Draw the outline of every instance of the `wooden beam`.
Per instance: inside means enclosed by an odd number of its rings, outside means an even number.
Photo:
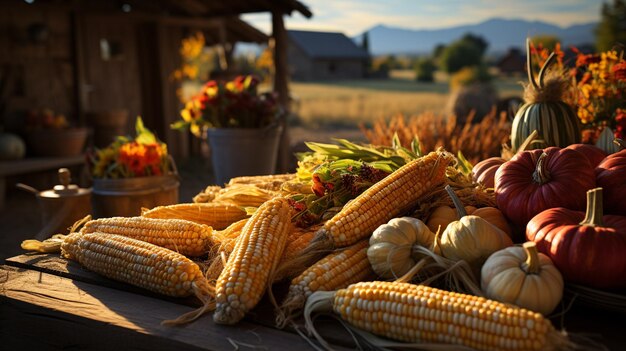
[[[181,9],[188,14],[194,16],[201,16],[207,14],[209,8],[206,4],[201,1],[195,0],[179,0],[175,1],[171,1],[170,3],[175,5],[176,7]]]
[[[287,117],[290,112],[290,108],[289,104],[290,100],[288,82],[287,41],[287,32],[284,25],[283,13],[275,10],[272,14],[272,34],[274,46],[274,90],[278,95],[278,99],[279,103],[285,111],[281,119],[281,123],[283,127],[283,134],[280,142],[278,159],[276,168],[278,173],[283,173],[287,172],[289,167],[288,163],[290,158],[290,143],[287,122]]]
[[[86,81],[85,76],[84,48],[82,24],[80,20],[81,16],[77,11],[73,10],[70,14],[72,41],[72,61],[74,68],[73,76],[74,80],[74,84],[75,106],[78,120],[80,125],[86,125],[85,109],[86,105],[84,87]]]

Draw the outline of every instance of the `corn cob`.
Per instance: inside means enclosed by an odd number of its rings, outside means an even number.
[[[203,302],[204,306],[184,316],[173,324],[188,322],[198,317],[214,307],[214,291],[203,276],[198,266],[193,262],[179,253],[142,241],[122,236],[95,232],[90,234],[74,233],[67,236],[61,246],[62,255],[69,259],[77,261],[88,269],[112,279],[127,283],[161,294],[176,297],[185,297],[194,295]]]
[[[233,252],[229,257],[226,266],[218,278],[216,288],[216,310],[214,314],[214,322],[222,324],[234,324],[243,318],[246,312],[253,308],[261,298],[269,283],[269,279],[272,275],[282,255],[288,234],[291,230],[291,207],[286,199],[278,197],[264,203],[247,222],[238,239]]]
[[[323,254],[335,248],[346,247],[369,237],[377,227],[407,212],[416,205],[419,198],[437,186],[444,182],[446,169],[449,164],[455,159],[453,154],[439,150],[409,162],[369,188],[347,204],[317,232],[312,242],[300,256],[279,266],[277,275],[281,275],[285,271],[291,271],[301,269],[308,266],[320,258],[320,253]]]
[[[223,189],[222,187],[215,185],[210,185],[212,186],[207,186],[207,188],[192,198],[194,199],[192,199],[194,203],[208,203],[213,202],[218,193]]]
[[[406,212],[416,205],[417,200],[424,194],[444,181],[446,169],[455,156],[445,152],[437,151],[408,163],[372,186],[348,204],[336,215],[328,221],[318,234],[328,237],[334,247],[344,247],[355,243],[370,236],[377,227]]]
[[[237,238],[238,238],[246,224],[249,218],[246,218],[233,223],[225,229],[221,231],[219,236],[222,238],[222,242],[219,248],[220,251],[225,251],[229,253],[233,251],[236,243]]]
[[[368,240],[364,240],[356,244],[345,249],[336,251],[328,255],[313,265],[293,280],[290,284],[288,294],[283,303],[277,316],[277,324],[280,328],[284,327],[286,322],[292,318],[294,312],[303,308],[307,297],[316,291],[332,291],[349,286],[351,284],[371,279],[375,276],[367,257]]]
[[[213,203],[187,203],[172,205],[155,207],[142,213],[142,217],[150,218],[169,219],[182,219],[191,221],[196,223],[208,225],[216,230],[220,230],[224,229],[235,222],[248,217],[246,211],[236,205],[225,203]]]
[[[306,326],[321,342],[325,343],[313,327],[311,315],[316,312],[333,312],[355,327],[377,335],[409,343],[437,343],[462,345],[479,350],[556,350],[569,348],[572,344],[565,335],[557,331],[549,321],[540,314],[524,309],[479,297],[441,290],[421,285],[393,282],[362,282],[334,292],[317,292],[312,294],[307,301],[305,308]],[[411,344],[406,346],[419,347],[419,344]]]
[[[228,258],[234,249],[238,238],[248,220],[249,219],[244,219],[230,225],[228,228],[220,232],[221,244],[215,247],[215,249],[209,256],[211,260],[207,269],[205,275],[209,282],[213,283],[217,280],[223,269]]]
[[[228,203],[243,207],[257,207],[269,200],[277,196],[278,192],[262,189],[253,185],[238,184],[231,186],[218,193],[213,201],[216,202],[221,202]]]
[[[300,254],[306,249],[314,237],[317,230],[321,229],[322,224],[318,224],[312,226],[308,228],[296,228],[289,234],[282,258],[281,257],[281,262],[287,262],[298,256]],[[286,277],[276,277],[275,280],[281,280]]]
[[[294,180],[296,175],[293,172],[288,174],[267,175],[253,176],[244,176],[232,178],[226,186],[232,186],[236,184],[249,184],[260,185],[261,189],[266,184],[273,184],[276,182],[284,182]],[[268,189],[266,190],[278,190],[280,189]]]
[[[200,256],[210,251],[212,247],[219,244],[220,240],[211,227],[185,220],[177,219],[158,219],[142,217],[112,217],[88,221],[81,230],[82,233],[86,233],[99,232],[109,234],[116,234],[140,240],[173,250],[187,256]]]

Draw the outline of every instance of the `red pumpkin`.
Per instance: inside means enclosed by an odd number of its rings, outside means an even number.
[[[488,188],[493,188],[495,184],[495,174],[497,170],[500,166],[506,162],[503,158],[499,157],[492,157],[479,162],[472,168],[472,180]]]
[[[601,289],[626,288],[626,221],[626,216],[602,215],[602,189],[599,188],[589,191],[587,213],[561,208],[548,209],[531,219],[526,228],[526,235],[527,239],[536,243],[539,251],[549,256],[567,281]]]
[[[608,156],[596,167],[595,172],[597,185],[604,189],[604,207],[606,212],[613,214],[626,215],[626,149]]]
[[[555,207],[563,207],[575,210],[583,210],[585,206],[585,194],[587,190],[595,187],[595,176],[592,168],[588,160],[578,152],[570,149],[554,147],[550,147],[543,150],[537,150],[525,151],[516,155],[509,161],[501,166],[496,173],[495,186],[495,194],[497,206],[511,222],[523,228],[531,218],[544,210]]]
[[[584,155],[590,162],[591,165],[594,169],[607,155],[607,153],[601,149],[595,146],[590,144],[585,144],[580,143],[576,144],[572,144],[566,147],[568,149],[572,149],[577,151]]]

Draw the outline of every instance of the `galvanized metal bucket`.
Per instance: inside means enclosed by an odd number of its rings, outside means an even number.
[[[141,208],[152,208],[158,206],[176,204],[179,200],[179,177],[175,165],[173,172],[167,175],[118,179],[93,179],[92,197],[93,217],[97,218],[121,216],[126,217],[136,216],[141,215]]]
[[[222,186],[234,177],[243,176],[266,175],[274,173],[276,165],[280,138],[282,134],[282,125],[275,124],[264,128],[255,129],[251,128],[218,128],[208,129],[207,135],[211,151],[212,164],[215,177],[215,183]]]

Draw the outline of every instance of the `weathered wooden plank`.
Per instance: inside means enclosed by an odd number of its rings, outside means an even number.
[[[156,294],[148,290],[142,289],[135,286],[110,279],[86,269],[76,262],[62,258],[57,254],[26,254],[5,259],[5,264],[9,266],[37,271],[55,275],[87,283],[150,297],[164,300],[183,305],[192,306],[196,306],[200,303],[194,298],[182,299],[178,299]]]
[[[6,259],[5,264],[8,266],[36,271],[55,275],[87,283],[158,299],[185,306],[198,306],[199,302],[195,298],[179,299],[160,295],[134,286],[109,279],[84,268],[77,263],[63,258],[56,254],[26,254]],[[275,328],[275,322],[274,307],[266,296],[257,307],[248,313],[245,319],[248,322],[268,328]],[[320,319],[321,322],[316,324],[319,328],[319,332],[326,337],[329,342],[348,347],[353,344],[348,333],[343,330],[337,321]],[[276,300],[281,302],[287,291],[288,284],[282,283],[273,288]],[[297,332],[289,326],[286,331],[292,334]]]
[[[129,293],[45,273],[5,266],[0,266],[0,303],[2,307],[0,314],[0,334],[4,344],[20,346],[41,342],[49,347],[69,348],[108,349],[119,345],[126,349],[146,349],[155,350],[181,348],[216,350],[233,350],[236,346],[251,345],[255,348],[270,350],[296,349],[303,350],[311,349],[310,345],[298,335],[256,325],[244,321],[235,326],[222,326],[214,324],[210,316],[204,316],[195,322],[179,328],[166,327],[159,325],[162,320],[174,318],[191,310],[191,308],[148,297]],[[36,341],[38,335],[45,338]]]

